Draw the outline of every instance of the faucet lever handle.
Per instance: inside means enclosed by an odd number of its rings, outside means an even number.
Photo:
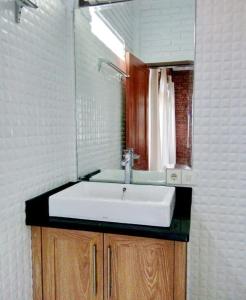
[[[137,154],[133,154],[133,160],[138,160],[140,157],[141,156]]]

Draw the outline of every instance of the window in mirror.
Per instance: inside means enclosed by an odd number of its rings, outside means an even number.
[[[115,54],[121,59],[124,60],[125,58],[125,45],[123,40],[113,29],[110,25],[103,17],[103,16],[92,7],[92,8],[89,9],[91,17],[91,31],[96,37]]]

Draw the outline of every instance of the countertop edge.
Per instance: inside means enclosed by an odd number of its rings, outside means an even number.
[[[30,226],[34,226],[55,228],[75,230],[82,230],[86,231],[106,233],[153,238],[177,241],[182,242],[189,242],[190,220],[191,201],[192,193],[192,188],[180,187],[176,187],[176,203],[174,215],[172,223],[170,227],[159,227],[139,225],[107,222],[75,219],[56,217],[49,217],[48,202],[49,196],[50,196],[79,182],[68,182],[67,184],[63,185],[38,196],[27,201],[26,202],[26,225]]]

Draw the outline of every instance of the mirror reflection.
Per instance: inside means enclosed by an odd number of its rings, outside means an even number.
[[[91,0],[85,1],[81,0],[79,9],[75,11],[76,90],[78,175],[82,177],[98,170],[103,170],[106,181],[122,181],[128,173],[121,170],[130,168],[131,181],[138,182],[163,182],[166,168],[190,168],[192,164],[192,104],[193,82],[194,40],[195,0],[165,0],[161,1],[151,0],[133,0],[121,1]],[[131,169],[136,170],[132,174]]]

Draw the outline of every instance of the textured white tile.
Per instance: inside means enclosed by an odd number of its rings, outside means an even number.
[[[99,169],[119,169],[122,152],[122,139],[124,131],[124,125],[122,121],[124,104],[123,99],[122,82],[115,76],[119,75],[112,69],[104,65],[102,67],[101,72],[98,71],[98,58],[106,59],[118,65],[119,58],[109,49],[91,32],[91,28],[86,15],[85,10],[76,10],[75,16],[76,50],[76,92],[77,126],[78,171],[79,177]],[[122,24],[128,17],[128,10],[122,9],[120,15],[118,10],[112,9],[107,9],[104,15],[117,30],[118,25],[117,20]],[[119,33],[128,41],[132,38],[125,38],[129,31],[130,23],[126,22],[128,27]]]
[[[168,0],[155,0],[151,1],[147,0],[136,0],[135,3],[137,12],[135,16],[135,39],[134,50],[137,56],[146,62],[178,61],[179,60],[194,60],[194,34],[195,12],[195,1],[193,0],[172,1]]]
[[[63,4],[58,0],[38,0],[39,10],[24,9],[20,24],[15,24],[14,9],[14,1],[8,0],[0,0],[0,300],[32,300],[31,261],[30,232],[25,225],[25,200],[62,184],[74,178],[75,170],[75,135],[74,112],[74,96],[73,57],[72,16],[66,12]]]
[[[182,172],[182,180],[181,180],[183,185],[193,185],[193,171],[191,170],[187,170],[183,169]]]
[[[246,110],[245,91],[246,66],[245,61],[246,37],[244,28],[246,27],[246,2],[242,0],[227,0],[223,1],[203,0],[197,0],[197,16],[195,86],[194,109],[194,168],[196,184],[194,191],[192,213],[191,240],[189,244],[189,300],[246,300],[246,287],[245,283],[246,265],[245,245],[246,235],[246,192],[245,188],[246,168],[245,160],[246,146],[246,132],[245,128]]]

